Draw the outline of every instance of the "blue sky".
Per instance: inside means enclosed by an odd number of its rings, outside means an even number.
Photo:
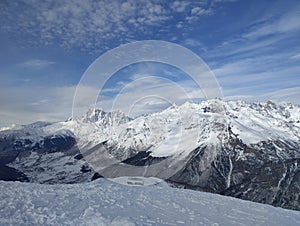
[[[200,56],[214,73],[227,99],[264,100],[271,99],[299,104],[300,84],[300,2],[291,0],[232,1],[228,0],[196,1],[175,1],[133,0],[87,1],[73,0],[67,1],[9,0],[0,2],[0,48],[0,126],[6,126],[15,123],[21,124],[40,120],[53,121],[66,119],[71,115],[72,101],[76,86],[84,72],[95,59],[108,50],[126,43],[144,40],[162,40],[176,43],[188,48]],[[121,71],[112,78],[104,91],[103,109],[127,83],[143,75],[164,77],[178,84],[197,97],[202,97],[182,72],[166,66],[148,63],[140,65],[134,65]],[[159,96],[159,92],[169,93],[170,102],[183,103],[184,99],[170,91],[174,88],[163,80],[153,77],[157,81],[147,81],[138,85],[141,91],[152,90],[154,84],[160,83],[161,90],[155,89]],[[142,112],[142,107],[152,105],[151,110],[157,110],[167,104],[151,97],[146,104],[141,104],[137,114]],[[136,95],[136,90],[128,91],[123,95],[129,100],[131,96]],[[127,103],[119,106],[121,110],[126,110]],[[151,95],[145,91],[144,95]]]

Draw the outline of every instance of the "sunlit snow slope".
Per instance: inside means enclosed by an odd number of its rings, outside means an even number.
[[[164,183],[150,186],[128,186],[111,182],[104,179],[100,179],[93,182],[80,184],[66,185],[46,185],[15,182],[0,182],[0,225],[6,225],[10,224],[15,225],[252,225],[300,225],[300,212],[282,209],[270,206],[218,195],[194,191],[173,188]]]

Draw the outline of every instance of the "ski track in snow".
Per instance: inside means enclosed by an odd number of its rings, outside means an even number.
[[[105,179],[100,179],[93,182],[81,184],[65,185],[47,185],[16,182],[8,182],[0,181],[0,225],[252,225],[300,225],[300,212],[278,208],[271,206],[208,193],[172,188],[163,182],[157,185],[145,186],[128,186],[112,182]]]

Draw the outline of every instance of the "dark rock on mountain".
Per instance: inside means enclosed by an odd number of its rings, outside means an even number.
[[[29,180],[27,176],[21,172],[13,168],[9,167],[5,165],[1,165],[0,163],[0,180],[9,181],[14,181],[29,182]]]

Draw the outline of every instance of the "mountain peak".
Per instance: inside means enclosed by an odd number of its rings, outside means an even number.
[[[94,123],[102,127],[117,126],[121,124],[123,124],[129,121],[130,121],[130,118],[129,117],[125,115],[125,113],[119,110],[118,110],[111,112],[107,112],[101,109],[96,108],[92,108],[87,111],[87,112],[82,118],[82,122],[87,123]]]

